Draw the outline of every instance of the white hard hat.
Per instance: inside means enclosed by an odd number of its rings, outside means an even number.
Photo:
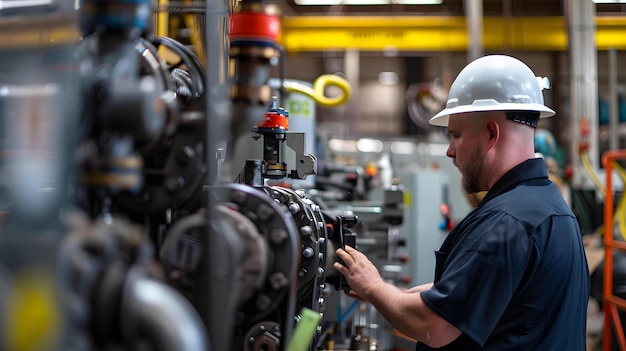
[[[450,88],[446,108],[430,119],[429,124],[439,126],[448,126],[449,115],[460,113],[484,111],[535,111],[540,112],[540,118],[553,116],[556,112],[544,105],[542,90],[535,75],[529,67],[518,59],[504,55],[489,55],[477,59],[468,64],[458,75]]]

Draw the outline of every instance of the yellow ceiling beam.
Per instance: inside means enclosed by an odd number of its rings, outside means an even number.
[[[0,50],[9,49],[36,48],[63,45],[69,45],[78,42],[80,35],[75,17],[68,15],[60,15],[41,18],[24,18],[20,17],[10,18],[0,20]]]
[[[401,51],[424,51],[428,52],[449,51],[465,51],[468,47],[469,37],[465,18],[461,16],[350,16],[335,17],[331,16],[296,16],[298,17],[283,17],[281,43],[288,52],[339,50],[351,48],[367,51],[379,51],[391,47]],[[549,17],[517,17],[506,19],[499,17],[483,17],[483,46],[486,51],[511,50],[532,51],[565,51],[568,47],[568,38],[565,17],[551,16]],[[596,41],[598,50],[605,50],[609,48],[626,49],[626,16],[620,17],[596,17]]]

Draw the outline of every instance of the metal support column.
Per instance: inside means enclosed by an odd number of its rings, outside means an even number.
[[[590,162],[594,169],[598,169],[599,164],[598,145],[598,114],[597,51],[595,39],[595,4],[591,1],[572,0],[566,2],[568,27],[570,47],[570,115],[569,115],[572,140],[570,147],[571,159],[576,170],[573,181],[573,186],[582,187],[585,178],[580,159],[578,146],[581,140],[580,127],[582,120],[586,119],[590,128],[588,153]]]
[[[483,41],[482,37],[483,33],[483,4],[482,0],[466,0],[465,3],[466,7],[465,9],[467,20],[467,29],[470,36],[468,42],[468,63],[484,55],[483,48]]]

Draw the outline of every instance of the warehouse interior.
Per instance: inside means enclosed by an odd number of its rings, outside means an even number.
[[[557,112],[556,117],[540,121],[535,136],[535,148],[581,225],[592,281],[587,330],[587,350],[626,350],[622,321],[626,310],[626,199],[622,196],[626,173],[626,4],[616,0],[74,0],[0,0],[0,297],[0,351],[129,350],[189,351],[308,350],[414,350],[415,341],[398,332],[369,304],[348,297],[346,280],[332,266],[336,249],[350,244],[368,255],[388,282],[404,288],[433,281],[435,252],[453,227],[475,207],[480,195],[464,192],[459,171],[445,154],[450,140],[445,128],[429,125],[428,120],[445,106],[451,82],[469,61],[490,53],[517,56],[532,69],[543,88],[545,104]]]

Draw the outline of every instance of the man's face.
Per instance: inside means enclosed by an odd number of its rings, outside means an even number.
[[[471,119],[476,117],[469,114],[449,116],[448,131],[450,138],[450,144],[447,150],[446,155],[451,158],[454,164],[459,170],[462,176],[462,184],[466,193],[475,193],[484,190],[480,185],[481,178],[484,168],[485,162],[481,152],[481,140],[479,137],[480,125]]]

